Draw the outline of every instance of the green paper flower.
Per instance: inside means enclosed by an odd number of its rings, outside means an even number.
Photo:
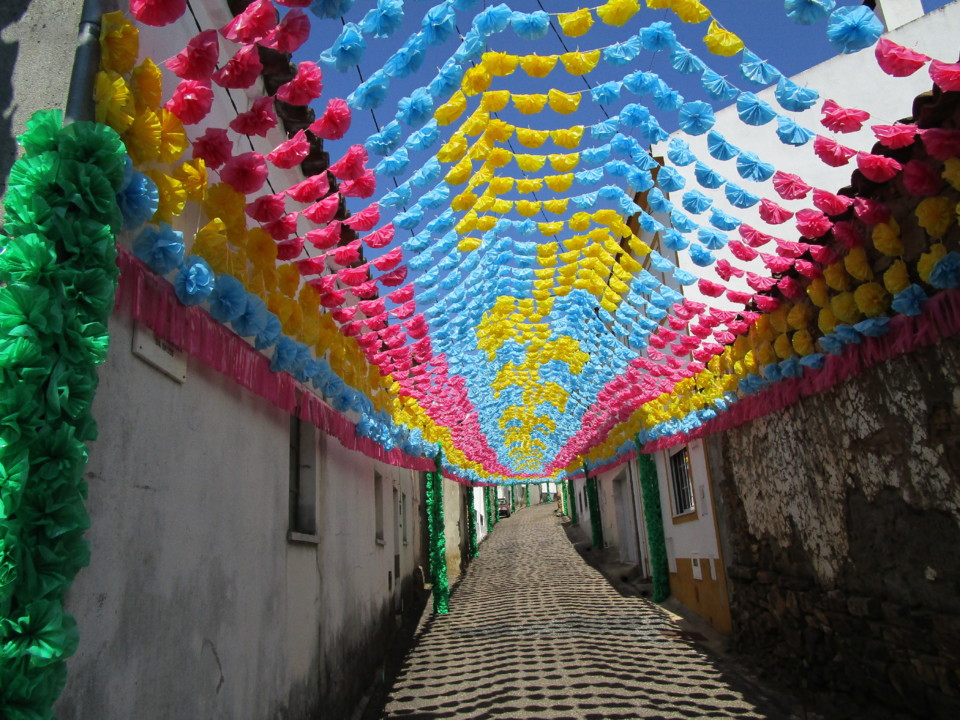
[[[6,521],[17,512],[21,504],[25,488],[30,476],[29,455],[22,446],[17,454],[8,453],[0,465],[0,520]]]
[[[114,234],[120,231],[122,224],[122,216],[116,201],[115,192],[107,175],[97,165],[88,165],[72,160],[62,159],[57,180],[57,185],[65,203],[72,205],[78,213],[108,225]]]
[[[66,663],[58,662],[40,667],[31,667],[23,662],[5,666],[0,660],[0,715],[6,720],[49,720],[53,717],[52,705],[66,684]]]
[[[73,427],[67,424],[62,424],[40,434],[32,446],[30,455],[31,481],[41,484],[53,483],[61,478],[73,478],[78,477],[87,458],[87,450],[85,444],[76,439]]]
[[[63,123],[63,113],[61,109],[50,109],[36,112],[24,123],[28,131],[17,137],[18,143],[23,147],[28,157],[57,149],[59,137]]]
[[[82,317],[86,315],[90,320],[97,319],[102,319],[108,316],[114,303],[116,288],[115,280],[99,267],[75,271],[63,271],[60,278],[64,284],[67,301],[77,306],[78,315]]]
[[[43,335],[50,333],[59,333],[62,326],[62,314],[60,305],[52,300],[50,292],[41,286],[32,286],[20,283],[15,283],[0,288],[0,368],[10,368],[37,363],[42,357],[44,345]]]
[[[56,255],[53,249],[43,237],[35,233],[28,233],[13,238],[4,248],[0,256],[0,281],[6,284],[17,283],[36,284],[42,282],[44,277],[54,273],[56,264]]]
[[[55,415],[62,413],[73,419],[77,418],[91,406],[98,382],[97,372],[91,367],[83,368],[69,365],[61,359],[55,363],[50,373],[45,396],[48,410]]]
[[[51,216],[47,221],[41,231],[55,245],[62,261],[67,262],[75,269],[90,268],[102,268],[110,278],[117,278],[115,238],[109,227],[103,223],[90,218],[85,218]]]
[[[125,146],[116,132],[107,126],[91,122],[74,122],[63,129],[59,136],[59,153],[62,159],[74,160],[85,166],[94,165],[105,175],[111,186],[114,197],[123,184],[126,154]]]
[[[78,644],[78,635],[75,621],[72,616],[63,611],[59,602],[44,600],[38,600],[31,603],[15,617],[8,618],[0,621],[0,637],[4,637],[0,648],[0,661],[28,658],[30,667],[40,667],[61,661],[75,652]]]

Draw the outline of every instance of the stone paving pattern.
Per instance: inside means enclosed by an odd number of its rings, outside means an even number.
[[[384,718],[538,718],[557,720],[572,718],[653,718],[672,719],[715,718],[786,718],[764,700],[741,688],[712,659],[677,637],[677,628],[659,607],[645,599],[620,596],[598,572],[587,565],[571,546],[551,503],[523,509],[498,524],[452,595],[449,615],[431,617],[424,623],[387,700]]]

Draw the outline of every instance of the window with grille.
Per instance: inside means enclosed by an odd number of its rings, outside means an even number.
[[[693,494],[688,449],[684,448],[670,456],[670,470],[672,495],[674,506],[674,515],[681,515],[694,510],[694,498]]]

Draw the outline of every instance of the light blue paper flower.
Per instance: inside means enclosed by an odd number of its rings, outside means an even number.
[[[204,302],[212,293],[216,284],[215,274],[205,260],[196,256],[188,256],[181,267],[173,283],[176,296],[183,305],[187,306],[198,305]]]

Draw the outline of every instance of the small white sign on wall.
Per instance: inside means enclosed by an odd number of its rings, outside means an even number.
[[[152,330],[136,322],[133,331],[132,350],[133,354],[168,377],[179,383],[185,383],[187,372],[187,354],[182,349],[178,348],[168,341],[157,337]]]

